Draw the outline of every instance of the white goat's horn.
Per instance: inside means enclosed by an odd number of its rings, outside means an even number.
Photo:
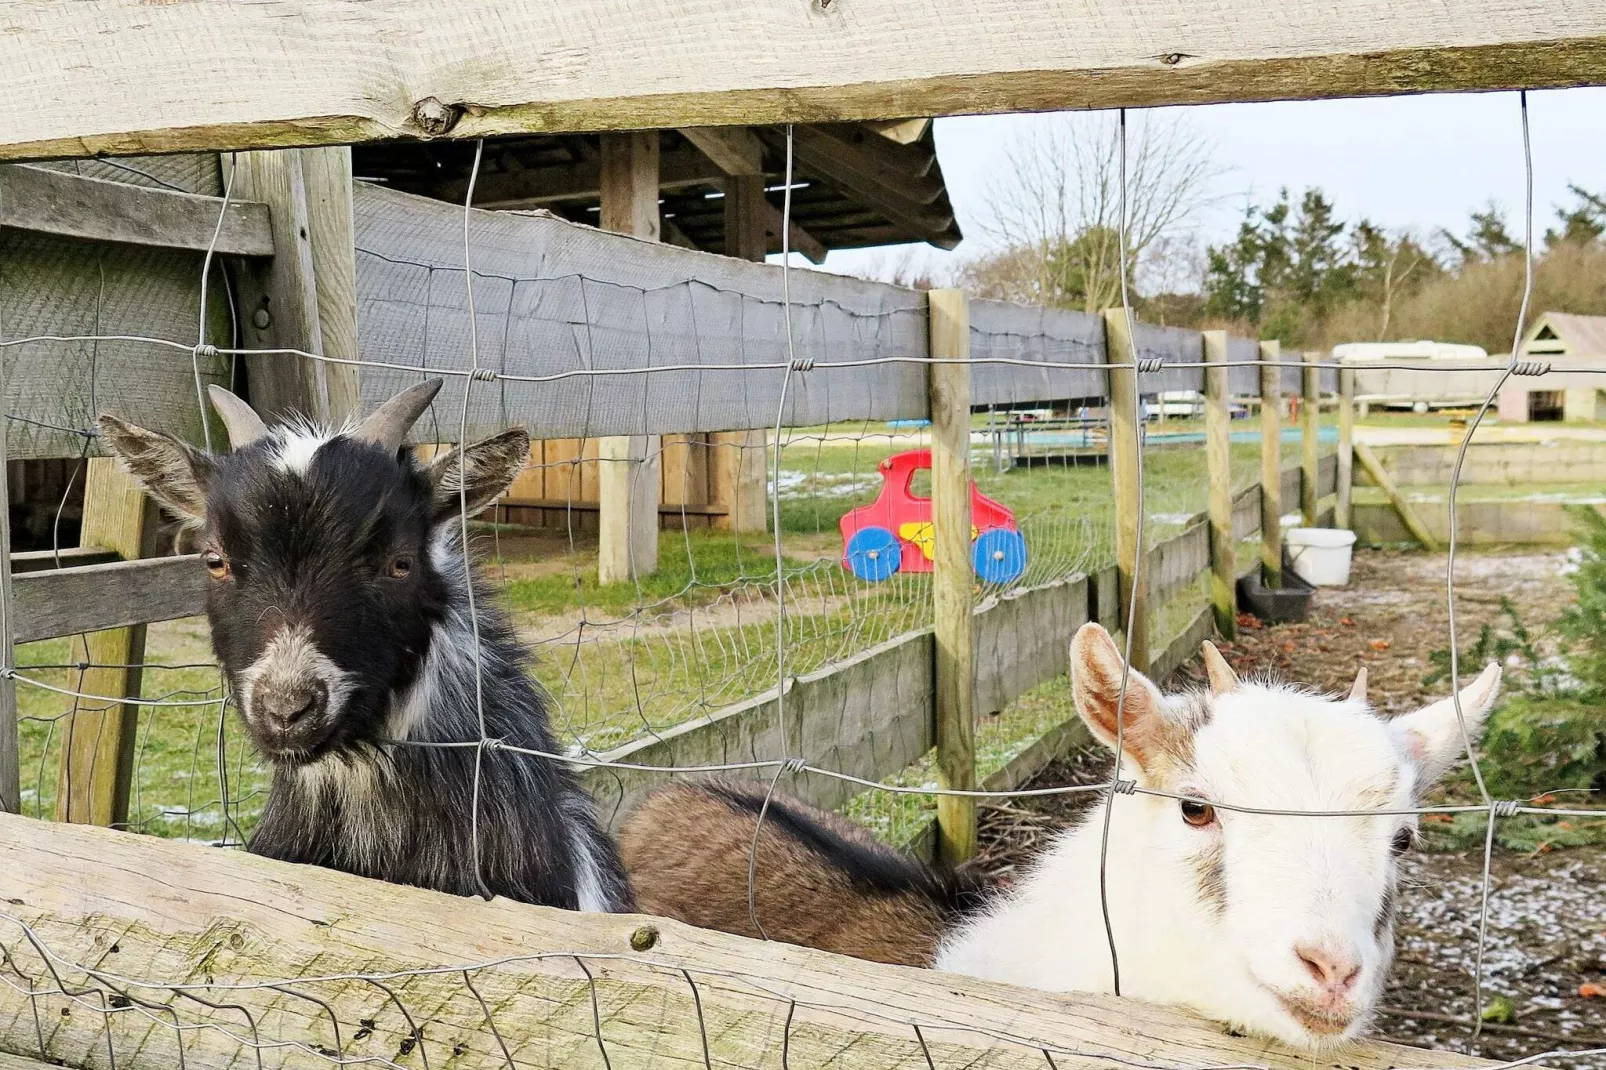
[[[267,434],[267,428],[263,421],[245,401],[223,387],[213,384],[207,388],[212,405],[222,420],[228,433],[231,449],[239,450]]]
[[[1201,652],[1212,694],[1221,695],[1231,691],[1239,685],[1238,677],[1213,643],[1207,640],[1203,642]]]
[[[443,379],[434,378],[411,387],[392,397],[366,418],[353,434],[353,438],[375,444],[392,453],[399,450],[412,426],[427,408],[442,387]]]
[[[1347,697],[1347,701],[1365,703],[1367,690],[1368,676],[1366,666],[1360,667]]]

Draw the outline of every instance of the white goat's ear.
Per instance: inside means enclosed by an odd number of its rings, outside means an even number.
[[[427,473],[435,489],[435,517],[437,521],[456,516],[465,499],[468,515],[475,515],[504,493],[528,462],[530,443],[529,434],[520,428],[513,428],[460,449],[455,448],[437,456],[428,464]]]
[[[1172,749],[1169,745],[1176,728],[1165,717],[1165,702],[1160,692],[1144,675],[1134,669],[1127,673],[1125,703],[1119,704],[1124,658],[1110,634],[1100,625],[1091,622],[1083,625],[1073,638],[1070,649],[1073,696],[1078,712],[1098,740],[1114,751],[1119,728],[1123,750],[1142,767],[1152,771],[1155,760]],[[1125,710],[1119,725],[1117,715],[1118,708]]]
[[[1412,713],[1394,719],[1389,725],[1390,731],[1421,772],[1419,787],[1426,787],[1444,774],[1456,760],[1465,754],[1465,745],[1453,698],[1447,697]],[[1480,737],[1485,720],[1498,694],[1501,675],[1500,665],[1491,662],[1479,677],[1460,691],[1459,698],[1467,736],[1475,743]]]
[[[104,413],[97,421],[101,440],[139,484],[160,503],[188,522],[203,522],[206,512],[205,486],[212,470],[210,460],[201,452],[172,436],[143,428]]]

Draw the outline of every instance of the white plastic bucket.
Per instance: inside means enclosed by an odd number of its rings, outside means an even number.
[[[1348,585],[1353,546],[1357,538],[1353,531],[1340,529],[1295,527],[1284,531],[1283,537],[1288,556],[1294,571],[1307,582],[1315,586],[1343,586]]]

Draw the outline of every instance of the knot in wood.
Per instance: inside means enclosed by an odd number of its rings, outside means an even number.
[[[446,104],[433,95],[416,102],[413,109],[413,119],[425,135],[438,136],[447,134],[457,124],[463,113],[463,108]]]

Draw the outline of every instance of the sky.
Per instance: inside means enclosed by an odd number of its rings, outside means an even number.
[[[1519,102],[1517,93],[1483,93],[1341,100],[1215,105],[1167,109],[1213,143],[1225,173],[1214,183],[1219,205],[1201,223],[1205,241],[1218,241],[1234,232],[1248,197],[1269,202],[1284,185],[1296,193],[1319,185],[1346,221],[1363,216],[1390,228],[1412,227],[1427,235],[1442,226],[1464,233],[1469,213],[1494,199],[1506,209],[1514,236],[1519,236],[1524,182]],[[938,118],[935,132],[940,162],[965,240],[951,254],[919,245],[830,253],[825,269],[881,277],[907,256],[936,268],[984,250],[989,209],[987,186],[999,180],[1002,155],[1012,138],[1053,119],[1045,114]],[[1552,206],[1567,201],[1568,182],[1598,192],[1606,188],[1606,88],[1530,92],[1529,115],[1533,158],[1536,243],[1555,218]]]

